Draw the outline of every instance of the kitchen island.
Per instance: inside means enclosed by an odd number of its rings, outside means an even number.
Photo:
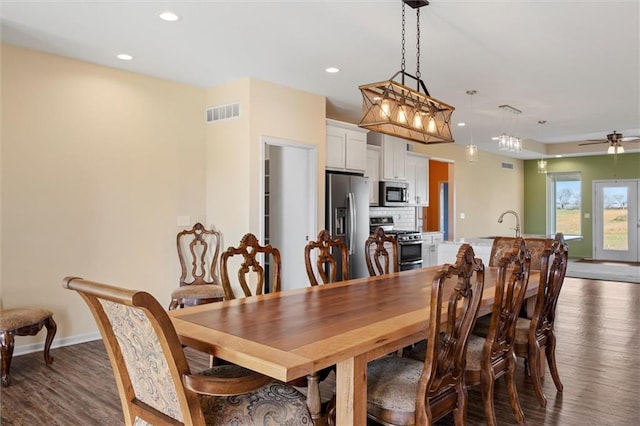
[[[437,246],[437,264],[441,265],[447,263],[454,263],[458,249],[463,243],[469,243],[473,247],[476,257],[481,258],[484,264],[488,266],[490,257],[493,241],[496,236],[491,236],[489,237],[481,237],[460,241],[444,241]],[[526,240],[528,238],[548,238],[553,240],[556,235],[532,234],[525,234],[521,236]],[[573,241],[582,239],[582,236],[570,235],[565,235],[565,242]]]

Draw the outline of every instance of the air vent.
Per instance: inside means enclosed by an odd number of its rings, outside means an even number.
[[[513,163],[502,162],[501,164],[501,168],[503,169],[512,170],[514,169],[514,167]]]
[[[234,103],[208,108],[206,111],[206,122],[211,123],[223,120],[226,120],[239,117],[240,113],[240,103]]]

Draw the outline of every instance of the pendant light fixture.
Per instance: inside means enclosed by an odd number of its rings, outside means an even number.
[[[466,146],[465,151],[466,160],[470,163],[474,164],[478,162],[478,147],[474,144],[473,139],[473,96],[478,92],[475,90],[469,90],[465,93],[469,95],[470,101],[470,143]]]
[[[521,138],[514,136],[512,131],[514,126],[508,126],[511,127],[510,132],[512,134],[507,134],[507,131],[502,133],[499,138],[499,150],[503,151],[520,152],[522,151],[522,142]],[[522,112],[522,111],[509,105],[500,105],[499,108],[503,111],[503,115],[507,113],[514,117],[517,125],[517,118]]]
[[[540,174],[546,174],[547,172],[547,161],[543,158],[542,158],[538,160],[537,165],[537,172]],[[541,138],[540,138],[542,141],[543,130],[542,125],[546,124],[546,120],[539,120],[538,122],[541,126],[541,132],[540,130]]]
[[[358,126],[374,131],[415,141],[424,144],[454,142],[451,132],[450,125],[451,115],[455,108],[431,97],[424,83],[421,79],[420,66],[420,8],[429,4],[426,0],[416,1],[402,0],[402,54],[401,69],[388,80],[359,86],[363,99],[363,116]],[[417,63],[415,76],[408,74],[405,70],[405,3],[416,10],[417,28]],[[413,79],[416,84],[415,90],[405,85],[405,79]],[[399,77],[399,81],[394,80]]]

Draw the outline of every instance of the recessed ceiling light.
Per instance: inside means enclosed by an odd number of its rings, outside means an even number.
[[[341,70],[339,68],[335,67],[329,67],[324,70],[328,73],[337,73]]]
[[[562,158],[562,155],[555,155],[556,158]]]
[[[133,56],[129,55],[130,54],[126,54],[122,53],[124,54],[119,54],[118,53],[117,58],[123,60],[128,61],[133,59]]]
[[[165,20],[163,21],[173,22],[177,21],[181,19],[181,17],[172,12],[168,11],[166,11],[159,14],[160,19]]]
[[[467,124],[463,122],[460,122],[456,124],[460,127],[463,127]]]
[[[500,138],[497,136],[495,137],[490,138],[495,141],[498,141]]]

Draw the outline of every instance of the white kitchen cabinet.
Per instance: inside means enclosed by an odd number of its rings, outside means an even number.
[[[402,181],[406,181],[407,165],[406,147],[408,140],[374,132],[370,132],[367,136],[368,143],[372,145],[380,146],[382,150],[382,157],[381,180]]]
[[[411,152],[407,152],[406,157],[407,155],[407,176],[409,199],[409,204],[419,206],[428,206],[429,202],[428,195],[428,156],[422,154]]]
[[[331,120],[326,120],[327,124],[326,129],[326,169],[359,172],[364,172],[367,164],[366,150],[367,144],[367,131],[360,128],[352,124]]]
[[[381,148],[373,145],[367,145],[367,161],[365,174],[369,179],[369,204],[373,206],[379,206],[379,187],[380,175],[381,153]]]

